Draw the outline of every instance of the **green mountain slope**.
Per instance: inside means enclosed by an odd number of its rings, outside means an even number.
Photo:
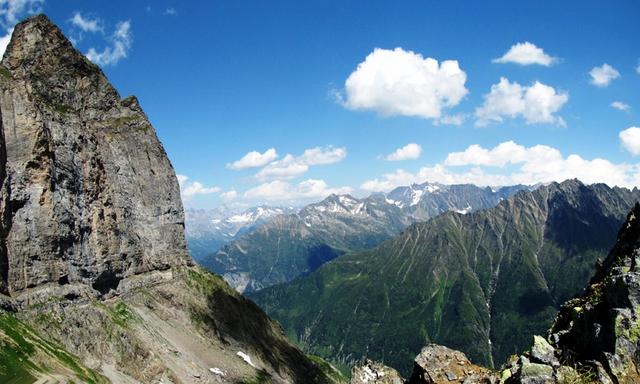
[[[554,183],[531,192],[521,192],[493,208],[465,215],[449,212],[423,223],[413,225],[395,238],[370,251],[346,254],[326,264],[310,275],[288,284],[265,289],[250,296],[281,324],[289,335],[308,351],[346,364],[367,357],[382,361],[407,373],[411,367],[408,363],[426,343],[438,343],[462,350],[474,361],[489,366],[499,365],[509,355],[527,347],[533,334],[541,333],[549,326],[560,304],[580,291],[593,273],[596,260],[606,255],[627,212],[640,197],[640,191],[596,185],[586,186],[574,179],[560,184]]]

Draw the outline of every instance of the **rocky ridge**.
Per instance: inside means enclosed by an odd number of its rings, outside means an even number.
[[[288,342],[281,329],[254,304],[236,293],[220,278],[194,265],[185,246],[183,210],[176,175],[153,129],[135,97],[120,98],[100,69],[79,53],[47,17],[39,14],[16,25],[0,69],[0,382],[167,383],[337,383],[343,380],[339,373],[319,359],[312,360]]]

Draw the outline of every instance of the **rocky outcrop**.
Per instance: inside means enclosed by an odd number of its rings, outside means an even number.
[[[637,267],[640,256],[640,205],[636,204],[620,232],[616,243],[609,255],[601,265],[582,296],[568,301],[561,309],[547,336],[548,345],[544,349],[546,358],[540,358],[540,347],[535,345],[544,342],[535,343],[530,353],[532,358],[552,369],[556,377],[563,372],[562,366],[567,366],[592,377],[603,383],[640,383],[640,272]]]
[[[352,367],[350,384],[403,384],[404,380],[397,371],[380,363],[369,360],[365,360],[364,364]]]
[[[0,108],[3,137],[0,147],[2,198],[0,202],[0,259],[1,293],[12,297],[18,305],[54,291],[74,295],[104,295],[125,285],[121,281],[132,276],[191,263],[185,247],[183,212],[175,173],[155,132],[135,97],[121,98],[100,70],[75,49],[58,28],[41,14],[17,25],[0,67]]]
[[[351,384],[451,384],[455,383],[472,384],[497,384],[499,380],[497,373],[471,363],[463,353],[435,344],[429,344],[423,348],[421,352],[415,357],[413,372],[409,380],[404,380],[397,371],[380,363],[367,360],[363,365],[352,368]]]
[[[337,370],[319,359],[313,361],[288,342],[280,327],[254,304],[237,293],[220,278],[193,265],[185,246],[183,213],[176,176],[160,142],[135,97],[120,98],[98,67],[86,60],[45,16],[40,15],[17,24],[0,69],[0,260],[0,382],[165,383],[339,383],[344,381]]]
[[[419,355],[415,358],[413,373],[407,384],[434,384],[457,383],[464,383],[493,384],[498,382],[497,375],[488,369],[472,364],[462,352],[456,351],[443,346],[431,344],[423,348]]]

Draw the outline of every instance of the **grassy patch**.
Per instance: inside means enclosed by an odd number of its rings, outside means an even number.
[[[186,269],[186,282],[189,287],[197,289],[200,292],[206,294],[210,294],[218,290],[227,288],[228,287],[221,278],[199,267]]]
[[[347,383],[350,375],[349,367],[346,366],[342,367],[345,371],[342,371],[324,359],[319,356],[311,355],[306,356],[315,364],[319,367],[321,371],[335,383]]]
[[[123,302],[119,301],[113,306],[109,306],[99,301],[95,301],[93,304],[107,312],[111,319],[113,323],[124,329],[128,329],[132,323],[138,320],[138,318],[134,312]]]
[[[72,108],[70,106],[63,104],[55,104],[51,106],[55,112],[62,116],[64,116],[70,112],[71,112]]]
[[[0,363],[0,383],[30,383],[35,381],[34,374],[38,372],[46,372],[52,370],[48,367],[38,365],[33,362],[33,357],[38,355],[40,361],[43,356],[47,356],[54,362],[73,372],[83,382],[92,384],[106,382],[103,378],[95,372],[82,366],[78,358],[69,353],[61,346],[53,342],[48,341],[42,338],[31,328],[17,319],[12,314],[2,313],[0,317]]]
[[[10,71],[5,67],[0,65],[0,77],[4,78],[5,79],[13,79],[13,77]]]
[[[149,124],[143,124],[139,126],[138,126],[135,128],[137,132],[142,133],[146,133],[151,129],[151,125]]]
[[[140,120],[140,116],[134,115],[132,116],[123,116],[113,119],[112,124],[116,126],[120,126],[124,125]]]
[[[271,383],[270,376],[269,374],[262,370],[260,370],[257,375],[253,378],[241,380],[238,384],[262,384]]]

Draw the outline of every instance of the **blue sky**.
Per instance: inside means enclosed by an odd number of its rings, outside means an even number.
[[[470,182],[486,185],[545,182],[574,176],[587,181],[629,186],[640,185],[640,128],[640,65],[640,4],[636,1],[494,1],[483,2],[451,1],[382,2],[370,1],[152,1],[0,1],[3,35],[18,19],[39,8],[73,38],[77,48],[99,64],[122,95],[136,94],[157,131],[182,182],[185,206],[212,207],[221,204],[287,203],[317,200],[332,192],[350,192],[357,196],[417,181]],[[259,152],[237,163],[251,151]]]

